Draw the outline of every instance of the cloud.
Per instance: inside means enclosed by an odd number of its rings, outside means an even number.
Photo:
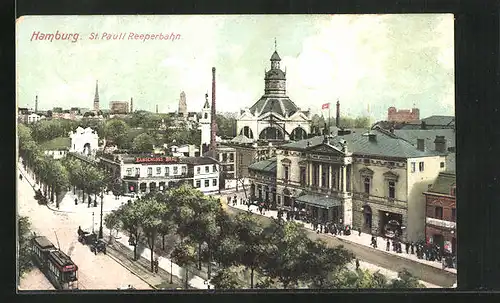
[[[225,111],[234,111],[251,106],[264,92],[264,69],[269,69],[269,59],[274,49],[274,37],[278,42],[278,51],[283,60],[280,64],[287,70],[287,93],[298,106],[319,112],[322,103],[341,101],[342,112],[352,116],[366,114],[369,105],[375,119],[384,119],[388,107],[409,108],[415,103],[420,108],[423,116],[433,114],[453,114],[454,108],[453,15],[333,15],[239,16],[93,16],[36,17],[28,16],[16,24],[18,99],[20,105],[32,105],[37,91],[41,108],[49,109],[55,106],[68,107],[72,106],[91,107],[94,97],[95,81],[99,80],[101,106],[106,107],[110,101],[134,99],[134,108],[154,110],[157,103],[160,110],[176,109],[180,92],[185,90],[189,111],[199,111],[203,105],[205,92],[211,93],[211,68],[217,67],[217,92],[218,108]],[[90,33],[105,33],[179,33],[182,38],[177,41],[122,41],[88,40]],[[79,32],[82,39],[75,43],[64,41],[29,41],[33,31],[52,32],[58,31]],[[295,25],[283,27],[283,23]]]

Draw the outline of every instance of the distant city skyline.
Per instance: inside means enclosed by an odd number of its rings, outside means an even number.
[[[454,115],[454,20],[451,14],[418,14],[412,15],[315,15],[181,16],[34,16],[21,17],[17,22],[16,33],[17,102],[20,107],[34,107],[36,94],[39,109],[46,110],[56,107],[68,108],[72,107],[93,108],[96,79],[99,83],[100,107],[108,109],[110,101],[134,101],[134,109],[154,112],[157,104],[160,112],[176,111],[181,91],[185,91],[188,111],[201,111],[207,91],[211,95],[211,67],[217,68],[217,105],[220,112],[236,112],[255,103],[264,92],[264,71],[270,68],[269,59],[275,48],[275,38],[282,69],[287,71],[287,95],[300,107],[321,115],[321,105],[330,101],[333,116],[335,100],[340,99],[341,115],[353,117],[369,114],[375,120],[387,119],[387,107],[394,106],[399,109],[420,108],[421,117],[433,115]],[[180,35],[178,40],[151,40],[147,41],[127,40],[131,32],[168,35],[172,33]],[[77,42],[37,40],[41,34],[49,34],[57,32],[79,34]],[[89,40],[92,33],[101,38],[103,33],[126,34],[124,40]]]

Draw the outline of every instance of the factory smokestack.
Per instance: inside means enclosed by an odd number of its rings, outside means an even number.
[[[211,135],[210,146],[210,150],[215,151],[216,147],[216,127],[217,129],[216,122],[216,69],[214,66],[212,69],[212,97],[211,118]]]
[[[133,98],[131,98],[130,103],[130,111],[132,114],[133,110]]]
[[[158,105],[156,105],[156,114],[158,114]]]
[[[336,107],[336,127],[339,128],[340,122],[340,104],[339,100],[337,100]]]
[[[35,103],[35,113],[39,112],[38,111],[38,97],[36,94]]]

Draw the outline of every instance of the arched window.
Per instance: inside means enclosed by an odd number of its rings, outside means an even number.
[[[204,113],[204,119],[208,119],[208,114],[206,113]]]

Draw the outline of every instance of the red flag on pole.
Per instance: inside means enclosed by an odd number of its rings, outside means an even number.
[[[322,105],[322,109],[329,109],[329,107],[330,103],[326,103]]]

